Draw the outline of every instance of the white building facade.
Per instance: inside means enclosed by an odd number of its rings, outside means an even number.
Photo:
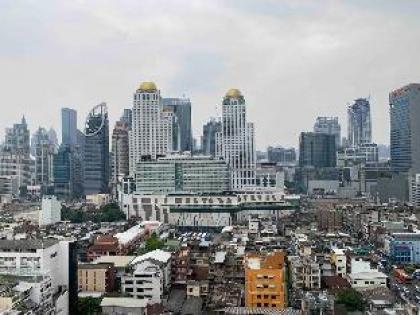
[[[61,221],[61,202],[57,200],[58,199],[54,196],[44,196],[42,200],[41,209],[39,213],[39,225],[41,226],[54,224],[60,221]]]
[[[132,115],[132,128],[129,133],[130,142],[129,151],[129,160],[130,174],[134,174],[136,164],[143,157],[149,157],[153,159],[160,155],[165,155],[172,149],[172,121],[173,117],[172,113],[163,110],[163,107],[160,92],[154,82],[143,82],[136,91],[134,95]]]
[[[256,178],[255,170],[256,166],[255,138],[254,131],[254,124],[247,121],[246,110],[246,103],[244,98],[240,91],[236,89],[230,89],[226,94],[223,100],[222,107],[222,131],[216,135],[216,152],[218,156],[223,158],[229,166],[231,179],[231,189],[242,189],[255,186]]]

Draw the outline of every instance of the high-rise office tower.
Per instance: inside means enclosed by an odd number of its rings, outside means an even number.
[[[77,113],[75,110],[68,108],[62,108],[61,110],[62,128],[62,143],[64,144],[68,144],[73,145],[77,143]]]
[[[157,88],[156,84],[152,82],[143,82],[135,92],[134,97],[132,115],[132,127],[129,133],[130,143],[129,161],[130,163],[130,175],[135,173],[136,163],[142,159],[155,159],[159,156],[165,155],[172,150],[173,122],[173,113],[163,108],[160,92]]]
[[[389,97],[390,109],[390,144],[391,166],[394,171],[401,172],[405,172],[420,173],[420,88],[420,84],[414,83],[398,89],[390,93]]]
[[[32,175],[31,168],[32,163],[30,157],[30,135],[25,118],[23,117],[20,123],[14,124],[12,128],[6,128],[5,138],[5,142],[0,154],[0,176],[10,176],[15,179],[19,188],[30,184],[31,176]]]
[[[109,125],[107,107],[105,103],[101,103],[93,108],[86,119],[85,128],[84,162],[84,190],[86,195],[108,192],[109,176]]]
[[[113,130],[112,139],[112,178],[113,192],[116,193],[117,184],[121,181],[123,177],[129,175],[129,128],[125,121],[117,121]]]
[[[321,133],[330,134],[335,136],[336,146],[338,148],[340,147],[341,143],[341,128],[338,119],[338,117],[317,117],[316,121],[314,125],[314,132],[317,133]]]
[[[246,112],[246,105],[245,98],[238,89],[230,89],[226,94],[223,100],[222,107],[222,130],[216,136],[218,142],[221,142],[215,146],[219,148],[221,157],[225,160],[229,167],[231,179],[231,189],[241,189],[255,186],[256,176],[256,155],[254,135],[254,124],[247,121]]]
[[[26,121],[25,117],[22,117],[21,123],[14,124],[12,128],[6,128],[5,143],[5,149],[9,151],[17,154],[21,154],[29,157],[30,151],[30,133]]]
[[[202,154],[212,156],[214,157],[216,154],[216,134],[221,131],[221,121],[216,121],[213,117],[211,120],[206,123],[203,127],[203,134],[201,140],[201,150]]]
[[[300,133],[299,150],[299,167],[336,167],[336,153],[335,136],[321,133],[305,132]]]
[[[82,156],[81,152],[77,146],[65,144],[61,144],[57,152],[54,156],[53,163],[53,171],[54,175],[53,177],[54,193],[57,197],[66,199],[79,198],[83,195],[83,169]]]
[[[191,101],[187,98],[162,98],[162,103],[165,108],[169,109],[173,112],[174,116],[173,137],[172,142],[173,146],[172,150],[181,152],[188,151],[192,152],[192,141],[191,118]]]
[[[347,140],[349,145],[355,147],[359,146],[363,144],[367,144],[372,142],[371,128],[371,123],[370,104],[368,99],[360,98],[355,100],[353,104],[348,107],[348,136]]]
[[[132,125],[132,109],[124,109],[123,111],[123,115],[121,116],[120,121],[125,123],[127,125],[128,129],[131,129]]]
[[[49,134],[45,128],[39,127],[37,131],[33,135],[31,143],[32,150],[32,154],[35,159],[35,185],[47,186],[51,184],[53,176],[53,157],[55,149],[55,144],[51,142]]]

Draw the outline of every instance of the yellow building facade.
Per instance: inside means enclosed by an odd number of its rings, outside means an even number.
[[[246,306],[251,308],[262,307],[267,307],[281,309],[286,308],[285,285],[285,252],[272,252],[274,253],[262,254],[247,254],[245,260],[245,280]]]

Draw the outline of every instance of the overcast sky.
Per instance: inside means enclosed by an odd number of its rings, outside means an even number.
[[[389,143],[388,92],[411,82],[420,82],[420,1],[389,0],[329,1],[280,0],[194,1],[168,0],[96,1],[0,0],[0,131],[25,115],[32,131],[39,126],[54,127],[60,135],[60,107],[71,107],[77,109],[80,129],[88,110],[102,101],[107,102],[110,114],[111,128],[125,108],[131,107],[133,94],[141,81],[150,80],[155,81],[164,97],[188,96],[192,102],[194,136],[200,138],[203,123],[211,117],[219,116],[222,97],[230,87],[239,88],[247,99],[248,119],[255,123],[257,148],[261,149],[269,145],[297,146],[299,131],[310,131],[317,116],[339,116],[344,134],[346,129],[346,104],[356,98],[370,96],[373,120],[373,138],[379,143]]]

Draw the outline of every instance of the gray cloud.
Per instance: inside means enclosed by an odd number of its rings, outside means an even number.
[[[80,128],[86,114],[92,106],[102,101],[108,102],[112,122],[120,116],[123,108],[130,107],[133,92],[141,80],[155,80],[164,96],[189,96],[193,103],[193,121],[195,136],[200,136],[202,123],[212,116],[216,116],[223,95],[231,86],[240,88],[248,101],[249,119],[256,123],[257,147],[262,148],[270,144],[296,145],[300,130],[311,130],[316,115],[338,115],[345,131],[346,103],[357,97],[371,95],[373,115],[374,139],[382,144],[389,141],[388,92],[410,82],[420,81],[418,58],[420,54],[419,21],[420,6],[410,1],[250,1],[41,1],[2,0],[0,4],[0,66],[1,102],[0,129],[10,125],[25,113],[33,131],[38,125],[59,128],[59,112],[62,105],[78,109]]]

